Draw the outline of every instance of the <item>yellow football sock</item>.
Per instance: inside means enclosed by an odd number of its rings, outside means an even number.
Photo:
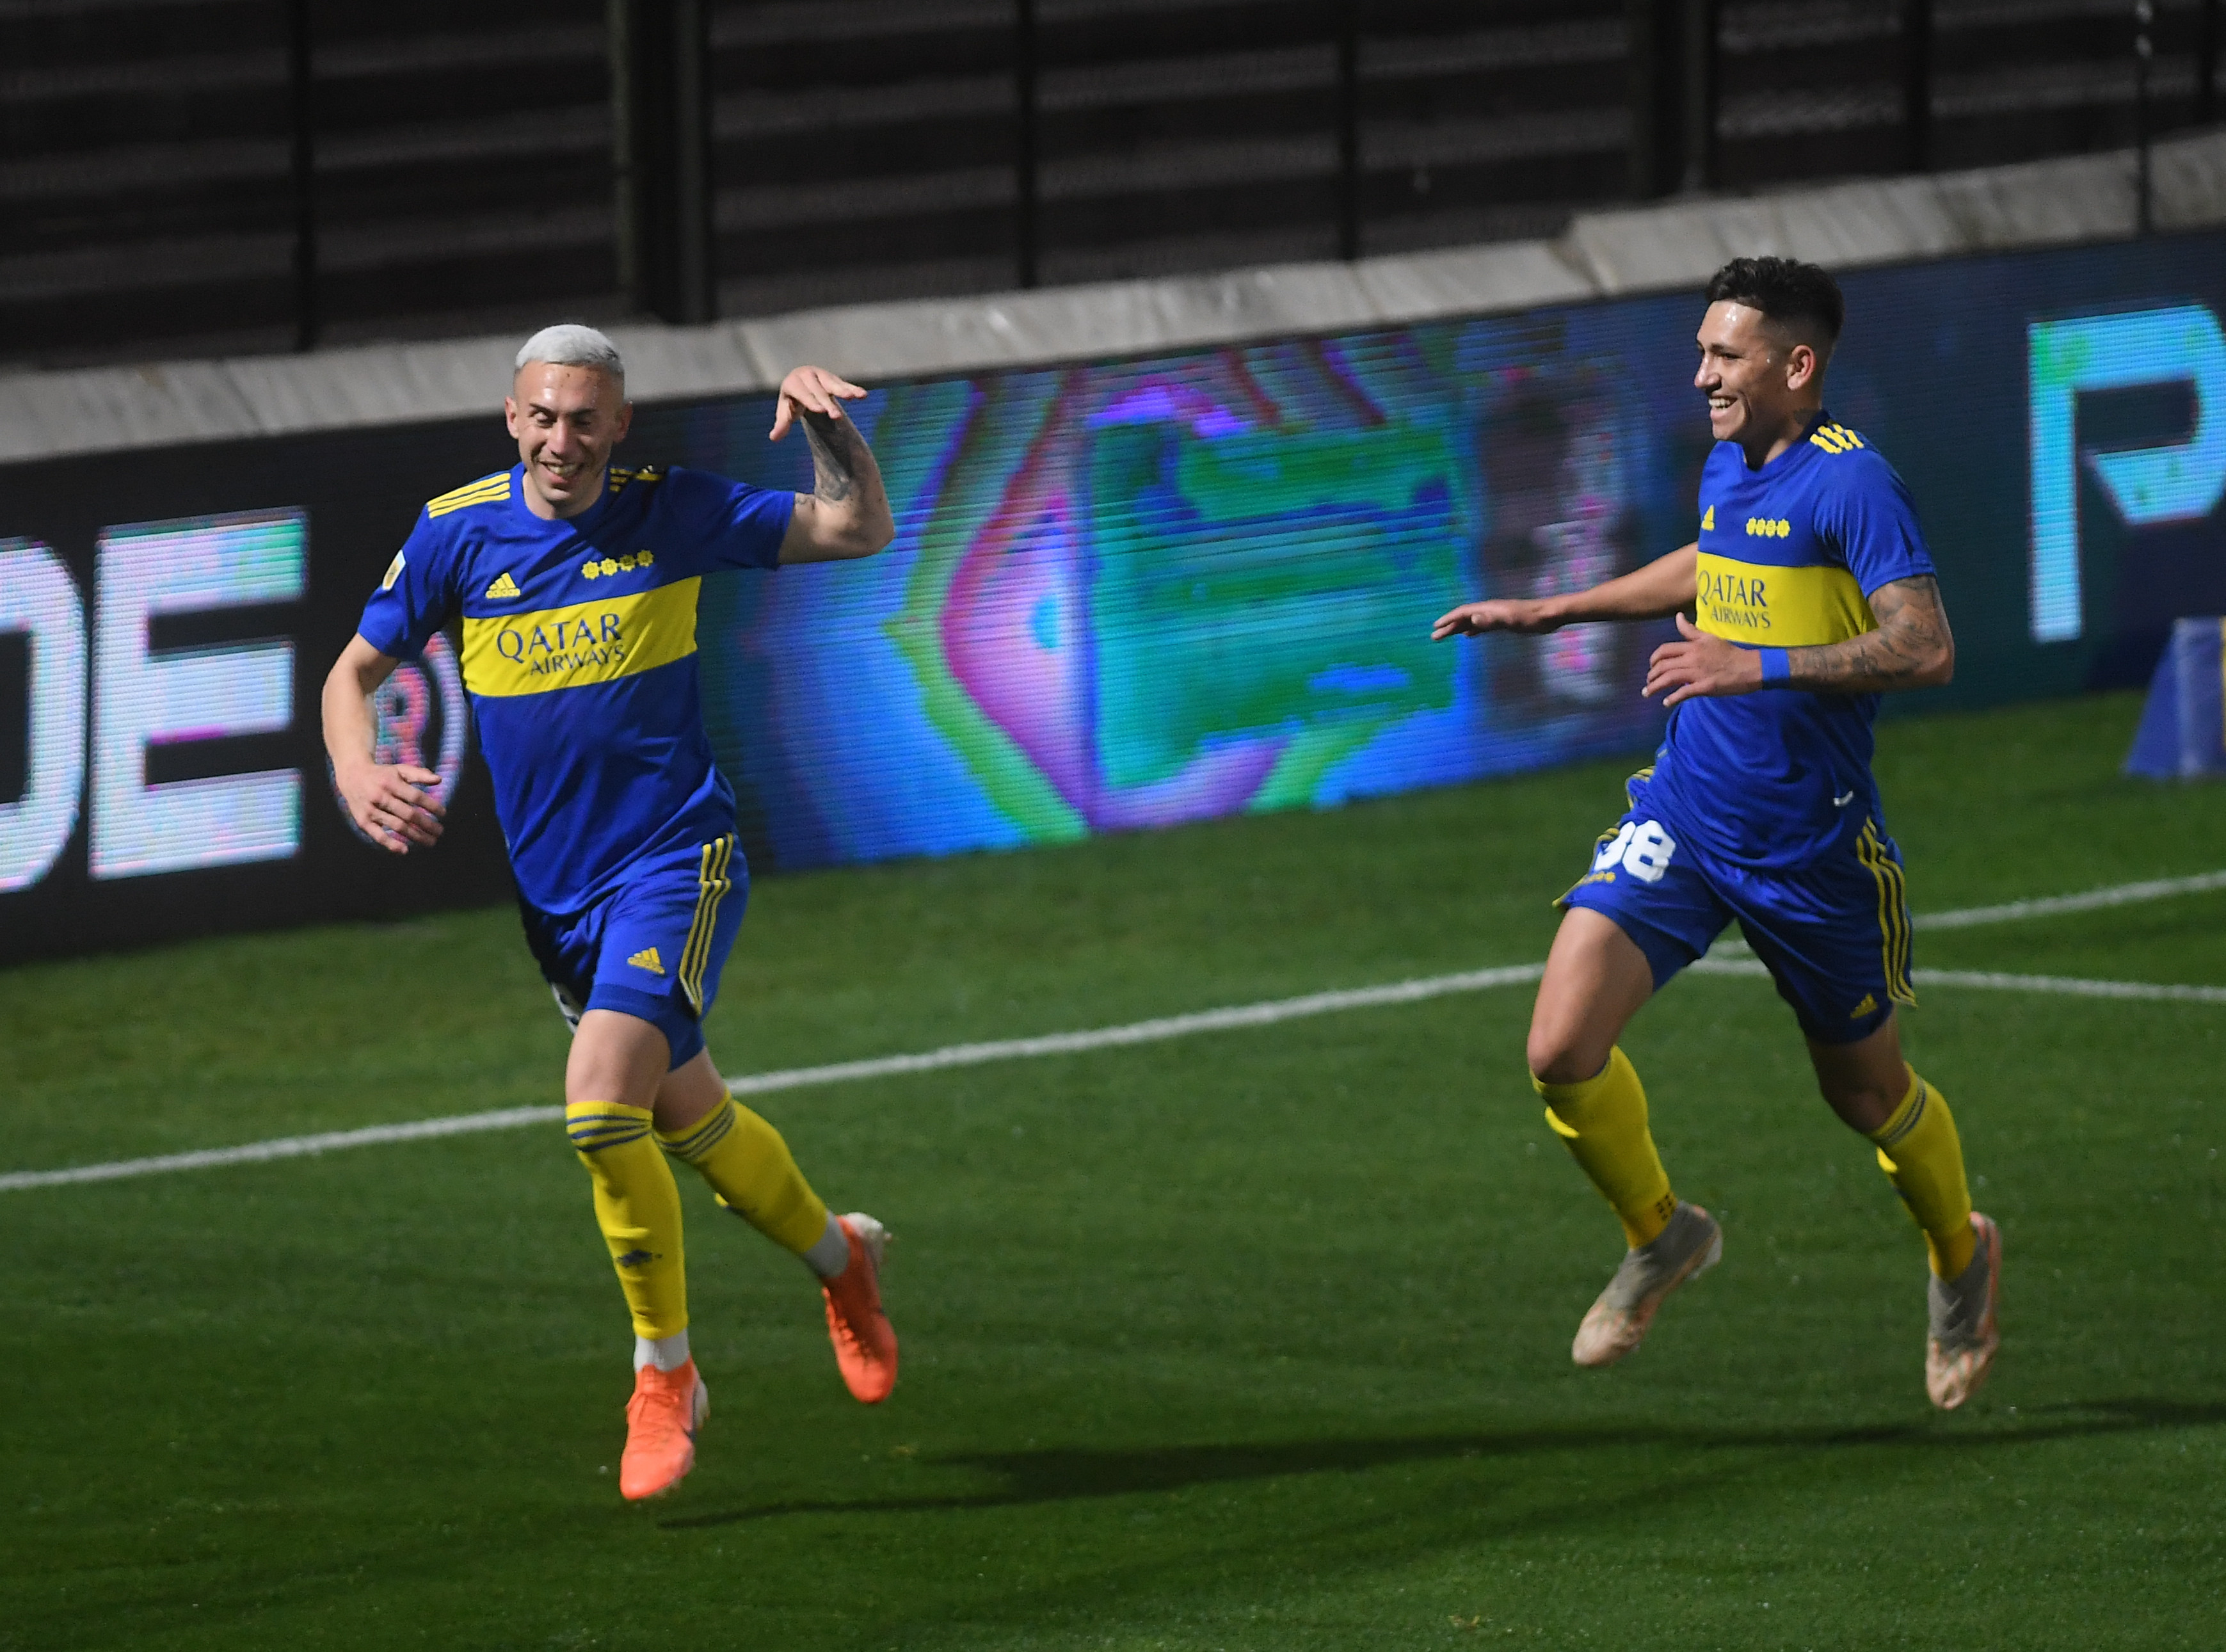
[[[828,1209],[803,1177],[780,1134],[766,1121],[728,1097],[695,1124],[675,1135],[658,1132],[658,1139],[668,1152],[694,1166],[727,1205],[779,1245],[801,1255],[827,1235]]]
[[[1677,1204],[1648,1128],[1648,1110],[1644,1089],[1633,1067],[1619,1047],[1612,1048],[1607,1065],[1593,1078],[1573,1084],[1549,1083],[1532,1076],[1533,1087],[1547,1102],[1546,1118],[1579,1165],[1617,1213],[1631,1248],[1644,1246],[1662,1233]]]
[[[592,1177],[595,1212],[627,1302],[637,1337],[655,1340],[675,1335],[688,1327],[681,1208],[672,1172],[652,1138],[652,1111],[611,1102],[575,1101],[566,1104],[567,1133]]]
[[[1932,1271],[1943,1280],[1957,1277],[1970,1263],[1976,1244],[1969,1220],[1972,1210],[1958,1134],[1945,1097],[1909,1068],[1910,1089],[1891,1117],[1869,1136],[1878,1147],[1878,1162],[1924,1233]]]

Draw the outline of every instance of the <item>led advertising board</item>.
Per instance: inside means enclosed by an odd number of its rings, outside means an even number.
[[[1246,811],[1313,806],[1648,747],[1660,718],[1636,693],[1654,632],[1606,628],[1433,646],[1429,620],[1469,596],[1549,594],[1595,581],[1690,539],[1707,426],[1690,379],[1700,302],[1687,294],[1320,338],[881,385],[855,414],[881,457],[900,531],[874,561],[708,580],[697,625],[708,717],[759,870],[1022,846]],[[436,643],[378,698],[380,749],[439,768],[454,788],[450,833],[439,848],[398,861],[357,842],[332,799],[316,729],[319,685],[421,503],[511,459],[491,384],[487,421],[106,455],[0,468],[0,961],[280,923],[381,917],[509,896],[453,650]],[[2178,614],[2226,612],[2226,237],[2210,235],[1857,272],[1828,404],[1904,473],[1924,515],[1960,645],[1958,682],[1900,706],[1973,705],[2143,679]],[[768,397],[644,408],[623,454],[628,462],[691,464],[774,486],[809,486],[804,445],[767,446]]]

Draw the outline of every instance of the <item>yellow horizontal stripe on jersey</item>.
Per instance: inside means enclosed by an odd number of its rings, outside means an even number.
[[[482,696],[515,696],[613,681],[685,658],[694,652],[699,578],[692,577],[649,590],[524,614],[464,620],[461,664],[467,688]]]
[[[425,508],[430,517],[438,517],[476,504],[501,501],[508,499],[511,479],[510,473],[506,471],[480,480],[429,500]]]
[[[1703,551],[1698,556],[1697,624],[1701,629],[1737,642],[1775,647],[1810,646],[1838,642],[1876,629],[1876,621],[1854,578],[1844,569],[1822,566],[1783,567],[1746,562]]]

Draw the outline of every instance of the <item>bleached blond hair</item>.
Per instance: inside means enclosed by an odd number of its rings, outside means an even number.
[[[593,368],[612,375],[623,392],[626,371],[622,355],[613,341],[601,331],[581,323],[562,323],[547,327],[534,334],[518,352],[514,368],[520,369],[533,362]]]

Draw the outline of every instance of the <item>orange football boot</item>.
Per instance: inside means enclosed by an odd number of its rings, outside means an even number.
[[[695,1459],[694,1434],[709,1414],[708,1389],[691,1359],[671,1372],[661,1372],[651,1364],[638,1369],[634,1393],[626,1407],[628,1431],[620,1465],[620,1489],[624,1498],[639,1501],[669,1492],[692,1470]]]
[[[874,1404],[887,1398],[898,1379],[898,1337],[881,1308],[877,1276],[887,1238],[882,1224],[869,1216],[855,1212],[836,1218],[849,1242],[849,1260],[843,1274],[822,1282],[829,1331],[841,1374],[851,1395],[862,1403]]]

